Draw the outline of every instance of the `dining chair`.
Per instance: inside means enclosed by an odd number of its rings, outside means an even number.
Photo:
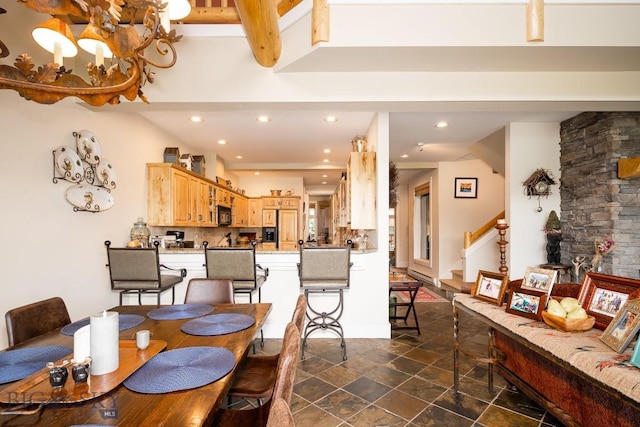
[[[231,279],[217,279],[193,278],[188,282],[184,303],[219,304],[231,304],[235,303],[234,295],[233,282]]]
[[[300,285],[307,299],[307,324],[302,335],[302,344],[301,359],[304,359],[304,352],[307,340],[310,334],[318,330],[330,330],[336,332],[340,338],[340,344],[343,349],[343,360],[347,360],[347,351],[343,328],[340,322],[344,307],[344,300],[343,291],[350,287],[350,269],[352,265],[350,258],[350,244],[342,246],[305,246],[301,239],[299,243],[300,261],[298,265],[298,270]],[[334,308],[326,310],[312,307],[311,302],[311,295],[338,294],[338,302]]]
[[[282,398],[288,406],[292,397],[298,360],[300,349],[300,335],[297,328],[293,322],[289,322],[286,327],[283,342],[283,347],[277,365],[271,398],[264,404],[260,406],[247,409],[240,409],[224,408],[219,411],[215,425],[220,427],[239,426],[266,427],[271,405],[275,401]]]
[[[277,398],[271,405],[269,413],[266,427],[295,427],[294,419],[289,406],[286,401],[282,398]]]
[[[261,288],[267,279],[269,274],[269,269],[256,264],[255,257],[255,241],[248,247],[209,247],[208,241],[203,242],[205,258],[206,277],[212,279],[233,279],[234,291],[237,294],[248,294],[250,303],[252,303],[252,294],[257,291],[259,304],[261,301]]]
[[[71,323],[70,317],[66,306],[62,298],[58,297],[51,298],[12,309],[6,312],[5,317],[9,346],[14,346],[34,337],[42,335]]]
[[[273,391],[278,363],[282,353],[287,348],[290,337],[285,331],[281,350],[278,354],[268,355],[248,355],[238,369],[227,395],[230,401],[234,398],[245,399],[257,399],[258,405],[262,405],[264,400],[270,397]],[[302,329],[306,315],[306,298],[304,294],[300,294],[297,300],[291,321],[296,327],[299,334]]]
[[[138,294],[138,304],[142,305],[142,294],[157,294],[157,304],[160,305],[161,293],[172,290],[172,305],[175,301],[175,286],[183,281],[186,276],[186,269],[175,269],[167,267],[160,263],[158,251],[159,242],[155,242],[152,248],[111,247],[111,241],[105,241],[110,275],[111,289],[120,291],[119,299],[120,305],[123,305],[123,294]],[[179,271],[180,275],[170,274],[161,274],[161,268],[173,271]]]

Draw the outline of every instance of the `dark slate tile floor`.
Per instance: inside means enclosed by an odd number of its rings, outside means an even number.
[[[498,375],[494,375],[494,391],[488,390],[486,364],[477,362],[465,354],[487,355],[487,329],[461,312],[460,319],[461,356],[460,361],[460,393],[456,397],[453,392],[453,325],[451,304],[446,302],[416,303],[422,335],[414,331],[394,331],[391,339],[347,339],[348,359],[343,361],[338,339],[309,339],[305,352],[305,360],[299,362],[291,407],[297,427],[372,427],[376,426],[413,427],[421,426],[472,427],[542,427],[563,425],[534,402],[510,386]],[[258,352],[277,353],[280,348],[281,340],[265,340],[264,349],[257,346]],[[428,287],[444,295],[440,289]]]

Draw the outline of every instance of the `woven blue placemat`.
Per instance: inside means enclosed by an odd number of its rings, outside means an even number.
[[[119,331],[123,331],[132,328],[141,324],[144,320],[144,316],[132,314],[119,314]],[[76,331],[81,328],[85,326],[90,324],[90,318],[87,317],[72,323],[65,326],[60,330],[63,335],[73,336]]]
[[[125,387],[136,392],[150,394],[156,394],[196,388],[218,380],[227,374],[234,368],[236,360],[234,354],[225,348],[217,347],[198,346],[177,349],[159,353],[139,369],[124,382]]]
[[[148,317],[155,320],[174,320],[198,317],[212,312],[214,309],[211,305],[205,304],[179,304],[175,305],[167,306],[155,309],[148,313]]]
[[[221,335],[237,332],[245,329],[251,326],[255,323],[255,319],[251,316],[235,313],[219,314],[206,316],[186,322],[181,326],[181,330],[186,333],[192,335],[206,336]]]
[[[22,379],[32,374],[45,367],[47,362],[54,362],[63,357],[71,354],[73,349],[63,346],[38,346],[0,352],[0,384],[2,384]]]

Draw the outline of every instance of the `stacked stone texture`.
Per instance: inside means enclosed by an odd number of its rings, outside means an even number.
[[[589,261],[595,255],[594,238],[606,236],[611,237],[617,245],[613,252],[605,256],[601,264],[601,273],[634,278],[640,277],[640,178],[618,179],[617,174],[618,160],[622,158],[640,157],[640,112],[591,112],[578,115],[561,123],[560,133],[561,165],[560,189],[561,195],[561,218],[563,234],[562,251],[562,263],[569,264],[575,256],[586,256]]]

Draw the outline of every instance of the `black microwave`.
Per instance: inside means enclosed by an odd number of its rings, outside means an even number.
[[[220,206],[218,206],[218,225],[220,226],[231,225],[231,208]]]

